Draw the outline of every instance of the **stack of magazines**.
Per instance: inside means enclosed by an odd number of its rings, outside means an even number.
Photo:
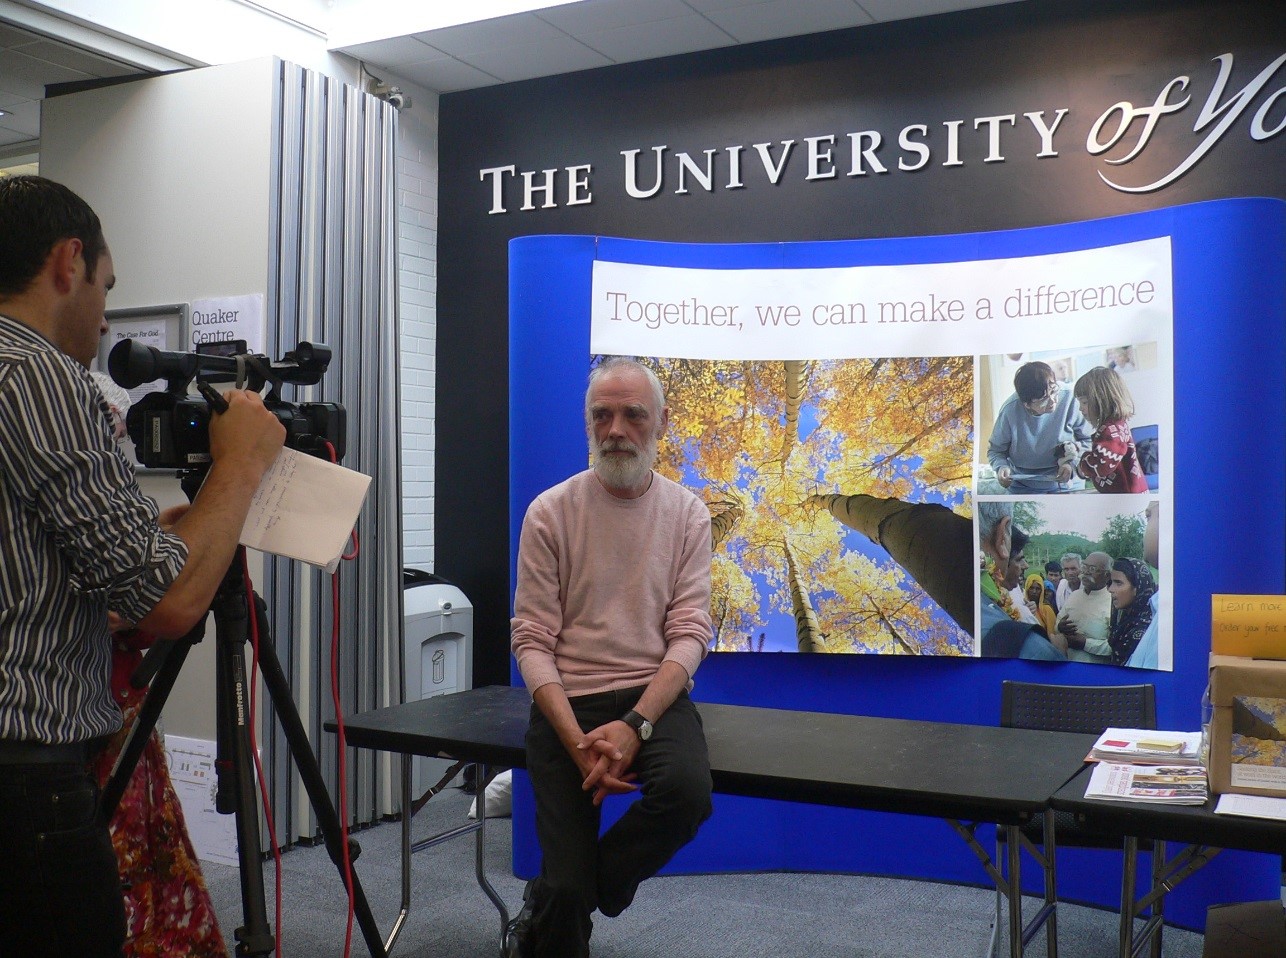
[[[1138,764],[1200,765],[1199,751],[1201,732],[1190,733],[1116,728],[1108,728],[1097,740],[1091,752],[1090,759],[1103,762]]]
[[[1105,731],[1093,747],[1090,758],[1096,762],[1085,794],[1087,798],[1094,798],[1166,804],[1200,805],[1205,803],[1208,795],[1206,771],[1199,759],[1200,733],[1188,733],[1112,728]]]

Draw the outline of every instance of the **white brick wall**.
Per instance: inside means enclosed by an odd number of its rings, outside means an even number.
[[[429,570],[434,568],[434,504],[437,188],[438,151],[437,146],[438,96],[390,77],[386,81],[399,86],[412,98],[412,107],[400,113],[397,143],[400,343],[401,351],[402,453],[404,565]]]

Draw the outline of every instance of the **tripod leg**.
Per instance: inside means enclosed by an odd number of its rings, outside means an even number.
[[[128,785],[138,761],[155,727],[192,644],[201,641],[205,627],[203,621],[169,649],[164,661],[153,680],[135,722],[104,786],[99,798],[98,815],[103,824],[110,822]]]
[[[246,614],[245,593],[239,578],[233,584],[231,573],[225,583],[228,594],[216,597],[216,682],[220,698],[218,712],[219,759],[216,765],[219,780],[216,807],[220,813],[234,812],[236,829],[244,926],[235,930],[238,956],[271,955],[276,944],[268,922],[260,848],[261,838],[249,722],[249,689],[244,650],[246,642]]]
[[[329,856],[343,876],[343,849],[341,823],[331,799],[294,702],[292,693],[271,643],[267,638],[266,613],[260,600],[256,595],[256,606],[260,621],[259,668],[311,804],[317,815]],[[358,877],[354,870],[352,876],[355,915],[372,958],[385,958],[386,950]]]

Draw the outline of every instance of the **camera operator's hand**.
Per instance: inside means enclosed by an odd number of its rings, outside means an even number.
[[[212,465],[192,506],[175,521],[171,531],[188,545],[188,557],[181,572],[152,611],[139,622],[139,627],[163,639],[180,638],[208,612],[216,590],[232,562],[251,501],[264,475],[282,448],[286,434],[284,426],[265,406],[258,393],[233,389],[222,396],[228,408],[211,416],[209,431]]]
[[[181,504],[161,510],[157,521],[163,531],[171,531],[174,527],[190,509],[190,505],[186,504]]]
[[[286,434],[284,426],[265,406],[259,393],[246,390],[230,390],[222,395],[228,406],[225,412],[212,414],[209,429],[211,457],[216,464],[243,465],[257,469],[260,477],[274,461],[284,443]]]

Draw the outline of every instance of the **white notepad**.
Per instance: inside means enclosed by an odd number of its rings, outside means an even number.
[[[246,547],[284,556],[333,571],[339,561],[362,506],[371,480],[368,476],[295,450],[284,447],[265,475],[252,501],[239,542]]]

